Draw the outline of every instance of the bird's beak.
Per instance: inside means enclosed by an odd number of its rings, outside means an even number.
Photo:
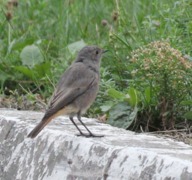
[[[110,50],[102,50],[102,54],[103,54],[109,51]]]

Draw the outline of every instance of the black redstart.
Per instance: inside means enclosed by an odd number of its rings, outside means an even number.
[[[44,116],[39,124],[29,133],[28,137],[35,138],[43,128],[54,118],[60,115],[68,115],[72,123],[73,123],[80,133],[80,135],[88,137],[102,137],[102,135],[94,135],[86,126],[81,119],[81,115],[86,112],[86,111],[94,101],[96,97],[99,87],[99,74],[100,60],[102,55],[105,51],[96,46],[87,46],[80,50],[76,59],[68,69],[63,74],[52,97],[47,110]],[[74,121],[72,117],[76,116],[80,123],[85,127],[88,132],[88,134],[83,133]]]

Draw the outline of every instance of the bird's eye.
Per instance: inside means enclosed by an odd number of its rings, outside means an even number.
[[[98,49],[97,51],[96,49],[96,55],[100,54],[99,53]]]

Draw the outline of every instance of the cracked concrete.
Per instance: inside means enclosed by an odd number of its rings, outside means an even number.
[[[60,117],[56,119],[51,123],[34,139],[26,138],[29,132],[40,120],[44,113],[28,111],[20,111],[4,109],[0,109],[0,179],[5,180],[64,180],[62,179],[72,180],[76,179],[83,180],[128,180],[192,180],[192,147],[181,142],[177,142],[171,139],[159,138],[151,135],[141,134],[136,134],[132,132],[110,126],[110,125],[99,123],[96,120],[84,118],[82,119],[95,134],[105,134],[104,138],[90,138],[78,137],[74,134],[78,133],[75,128],[68,119],[67,117]]]

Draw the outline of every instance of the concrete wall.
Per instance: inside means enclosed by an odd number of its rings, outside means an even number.
[[[19,111],[0,109],[0,180],[66,180],[101,180],[141,180],[192,180],[192,147],[180,142],[174,142],[173,140],[160,138],[143,134],[134,134],[133,132],[127,131],[96,122],[96,120],[83,118],[83,120],[94,133],[99,134],[104,134],[105,138],[85,138],[76,136],[77,131],[66,117],[61,117],[56,119],[49,125],[34,139],[30,139],[26,137],[29,132],[39,121],[43,115],[42,113],[23,111]]]

